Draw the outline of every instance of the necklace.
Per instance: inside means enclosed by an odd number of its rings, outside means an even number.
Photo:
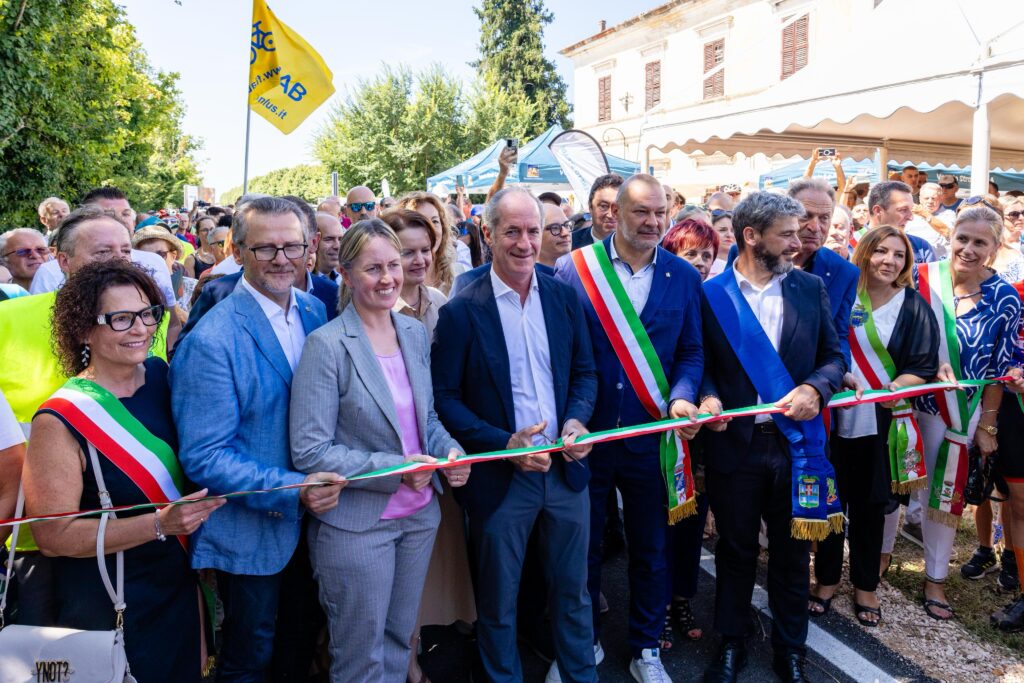
[[[983,290],[979,290],[972,292],[959,296],[954,294],[953,298],[954,306],[954,312],[958,309],[960,302],[964,299],[970,299],[981,294]]]

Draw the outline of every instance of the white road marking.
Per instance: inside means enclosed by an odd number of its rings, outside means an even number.
[[[899,683],[899,679],[894,678],[839,640],[811,621],[808,628],[807,647],[817,653],[855,681],[867,683]],[[769,607],[767,591],[759,585],[755,584],[751,604],[760,612],[770,618],[771,614]],[[714,555],[706,550],[702,552],[700,564],[702,569],[713,577],[716,576]]]

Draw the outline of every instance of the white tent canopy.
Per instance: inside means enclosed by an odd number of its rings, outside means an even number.
[[[851,30],[849,45],[837,45],[789,79],[755,95],[707,103],[654,117],[644,131],[641,148],[668,152],[672,150],[776,155],[781,156],[806,155],[811,148],[824,145],[839,147],[846,157],[861,159],[877,156],[918,163],[972,165],[976,168],[1024,169],[1024,100],[1017,94],[1024,94],[1024,43],[1014,36],[1024,29],[1024,3],[1016,0],[979,0],[968,5],[968,20],[961,11],[959,0],[885,0],[872,10],[871,26],[880,27],[873,35]],[[912,47],[927,49],[927,59],[919,59]],[[991,149],[991,158],[976,156]]]

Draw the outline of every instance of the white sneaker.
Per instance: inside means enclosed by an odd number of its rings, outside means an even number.
[[[556,661],[552,663],[548,671],[545,679],[545,683],[561,683],[561,679],[556,660]],[[594,644],[595,665],[601,664],[604,659],[605,655],[604,651],[600,643]]]
[[[629,670],[635,681],[642,683],[672,683],[660,659],[658,648],[642,649],[641,658],[632,660],[630,664]]]

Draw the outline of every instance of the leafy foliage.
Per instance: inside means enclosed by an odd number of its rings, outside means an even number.
[[[36,224],[35,207],[47,195],[66,197],[71,203],[91,188],[107,182],[120,185],[134,205],[147,208],[179,204],[183,184],[199,181],[193,154],[200,142],[180,131],[183,108],[176,75],[154,71],[121,8],[111,0],[63,0],[59,2],[0,0],[0,118],[0,229]]]
[[[324,166],[316,164],[306,164],[272,171],[266,174],[249,179],[249,192],[277,195],[294,195],[302,198],[311,204],[315,204],[331,193],[330,171]],[[242,193],[242,186],[236,186],[221,193],[219,201],[223,204],[234,203]]]
[[[571,106],[566,97],[567,87],[554,66],[543,54],[543,28],[553,20],[553,16],[545,7],[543,0],[482,0],[482,6],[473,9],[481,23],[479,50],[480,58],[474,65],[487,85],[488,95],[501,91],[513,97],[521,95],[537,106],[527,132],[529,138],[535,136],[555,123],[569,129]]]

